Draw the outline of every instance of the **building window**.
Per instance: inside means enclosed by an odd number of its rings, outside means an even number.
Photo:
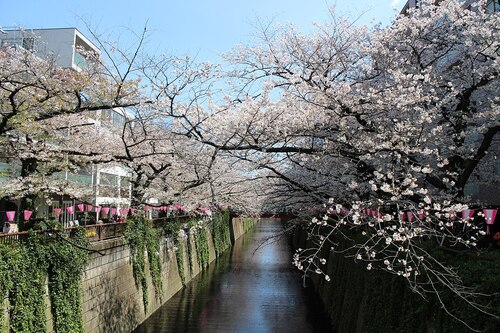
[[[123,198],[129,198],[131,194],[130,193],[130,181],[129,177],[120,177],[120,197]]]
[[[85,56],[77,51],[75,51],[74,56],[74,61],[75,65],[79,67],[81,69],[89,68],[89,65],[87,60]]]
[[[101,121],[111,123],[112,121],[112,110],[106,109],[108,110],[102,110],[101,113]]]
[[[118,128],[123,127],[123,126],[125,122],[125,117],[119,113],[115,111],[113,111],[113,125]]]
[[[486,10],[489,12],[499,12],[500,10],[500,0],[489,0],[486,5]]]
[[[116,128],[123,128],[123,127],[125,123],[125,117],[120,113],[110,109],[106,110],[102,110],[101,113],[101,121],[111,125]]]
[[[118,176],[112,174],[101,172],[100,175],[99,192],[99,196],[104,197],[118,197],[119,192],[118,185]]]
[[[67,178],[68,180],[73,182],[77,184],[88,185],[92,185],[92,171],[90,166],[88,167],[83,167],[80,169],[75,173],[68,173]]]
[[[34,43],[34,39],[33,37],[29,37],[27,38],[23,38],[22,41],[22,47],[27,50],[32,51],[33,51]]]

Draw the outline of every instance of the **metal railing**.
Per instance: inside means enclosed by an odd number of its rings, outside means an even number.
[[[127,226],[127,221],[122,222],[106,223],[88,225],[84,225],[85,231],[84,230],[85,235],[91,242],[95,242],[105,240],[116,238],[123,237]],[[0,244],[10,244],[27,239],[31,231],[20,231],[22,232],[0,233]],[[184,222],[192,218],[193,217],[187,215],[185,216],[153,218],[152,223],[155,228],[161,228],[164,224],[174,220]],[[49,229],[37,230],[38,233],[43,234],[62,233],[71,238],[72,231],[77,229],[79,227],[66,227],[62,229]]]
[[[95,242],[109,239],[118,238],[124,236],[127,223],[123,222],[124,223],[112,223],[88,225],[82,226],[86,229],[84,232],[91,242]],[[29,231],[21,231],[23,232],[3,233],[0,234],[0,244],[10,244],[27,239],[30,233]],[[71,232],[78,227],[68,227],[63,229],[54,229],[38,230],[37,232],[41,234],[63,233],[71,237]]]

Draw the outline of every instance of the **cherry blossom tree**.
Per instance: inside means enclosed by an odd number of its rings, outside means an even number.
[[[42,59],[23,49],[3,48],[1,52],[2,123],[0,127],[3,157],[12,164],[19,162],[21,166],[21,177],[4,179],[1,196],[21,199],[25,209],[41,194],[63,194],[83,200],[92,197],[92,188],[69,183],[62,177],[55,177],[62,172],[75,172],[90,165],[127,167],[131,174],[133,207],[146,203],[153,197],[164,202],[182,201],[187,204],[199,203],[216,204],[222,194],[236,202],[234,188],[224,183],[221,179],[237,179],[219,158],[218,150],[191,139],[194,126],[190,121],[200,123],[206,115],[201,106],[209,96],[215,67],[207,63],[198,64],[188,57],[152,56],[142,53],[147,34],[146,30],[135,40],[133,48],[120,48],[114,43],[107,42],[101,35],[92,33],[102,53],[100,57],[88,53],[89,66],[78,72],[71,69],[57,68],[50,59]],[[104,119],[105,110],[120,112],[124,119],[122,124],[110,126]]]
[[[355,26],[351,21],[336,17],[312,34],[301,34],[291,26],[275,30],[264,26],[259,45],[240,46],[225,57],[235,66],[229,75],[234,78],[234,94],[212,108],[203,124],[191,122],[193,136],[199,141],[252,165],[250,173],[260,172],[273,181],[266,192],[272,205],[282,203],[311,215],[311,207],[325,211],[322,216],[306,223],[311,239],[311,247],[296,254],[295,265],[307,274],[322,274],[326,259],[319,256],[324,246],[366,262],[368,270],[378,268],[406,279],[414,291],[424,296],[430,293],[441,299],[442,294],[450,291],[479,311],[487,312],[476,300],[474,291],[463,286],[461,279],[454,269],[434,258],[425,247],[430,241],[441,247],[461,249],[475,247],[485,233],[480,214],[472,218],[462,212],[480,204],[467,195],[466,185],[493,182],[498,151],[499,79],[499,15],[486,12],[483,0],[466,9],[457,1],[442,1],[438,5],[428,2],[400,17],[390,27],[369,29]],[[352,243],[347,249],[338,247],[343,237]],[[353,231],[360,239],[351,237]]]
[[[89,121],[82,119],[84,115],[88,117],[97,110],[103,110],[134,105],[140,102],[131,99],[137,90],[137,85],[135,81],[110,82],[109,78],[103,74],[103,65],[95,55],[88,54],[89,66],[78,72],[71,69],[55,67],[55,62],[48,59],[42,59],[30,52],[21,48],[7,46],[0,49],[0,88],[1,100],[0,138],[2,145],[2,157],[10,162],[19,164],[21,177],[11,181],[5,186],[3,195],[23,198],[22,206],[28,207],[33,200],[25,201],[39,192],[62,192],[61,187],[48,179],[50,175],[65,169],[68,165],[69,151],[53,144],[62,137],[69,135],[80,127],[90,125]]]

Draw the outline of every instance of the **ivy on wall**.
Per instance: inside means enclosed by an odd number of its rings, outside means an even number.
[[[224,211],[218,214],[213,217],[212,226],[212,233],[214,244],[215,252],[217,257],[225,251],[231,244],[229,222],[230,224],[229,215],[229,211]]]
[[[186,283],[186,276],[184,266],[184,245],[183,240],[179,240],[177,243],[177,250],[176,257],[179,275],[182,283],[184,286]]]
[[[208,242],[207,229],[204,227],[200,228],[196,228],[195,238],[196,250],[198,265],[199,263],[200,268],[203,268],[207,266],[209,262],[209,249]]]
[[[255,224],[256,220],[255,218],[242,218],[243,230],[245,233],[249,231]]]
[[[26,240],[8,244],[0,244],[0,290],[4,299],[8,298],[8,309],[5,308],[6,302],[0,302],[0,313],[7,313],[7,316],[0,315],[0,332],[47,332],[47,285],[51,312],[53,319],[53,328],[55,332],[84,332],[82,313],[82,296],[80,287],[81,277],[90,258],[88,249],[90,241],[85,237],[83,227],[74,230],[71,238],[55,232],[43,234],[32,232]],[[174,235],[178,234],[182,223],[178,219],[161,230],[153,229],[150,221],[142,217],[137,217],[129,220],[125,236],[130,248],[132,266],[136,285],[142,289],[144,308],[146,312],[149,303],[148,296],[148,285],[146,281],[146,254],[156,297],[161,298],[162,290],[160,247],[161,232]],[[194,263],[194,253],[197,253],[198,263],[201,268],[208,265],[209,259],[208,232],[212,232],[217,256],[230,246],[229,213],[215,214],[211,230],[197,225],[197,219],[192,219],[182,224],[186,229],[193,227],[194,232],[189,237],[177,240],[177,262],[182,283],[186,283],[186,272],[184,272],[184,250],[186,250],[191,270]],[[51,229],[61,227],[52,222]]]
[[[149,269],[155,291],[157,299],[162,295],[161,263],[159,250],[160,248],[160,233],[152,227],[151,222],[142,216],[138,216],[131,219],[129,219],[125,236],[130,248],[130,258],[132,265],[134,278],[137,286],[141,288],[143,296],[144,311],[146,312],[149,304],[148,287],[146,276],[146,252],[148,257]]]
[[[171,236],[174,241],[177,248],[176,253],[176,259],[178,268],[179,276],[183,286],[186,282],[186,273],[184,267],[184,250],[185,248],[184,243],[186,240],[185,232],[183,230],[183,235],[180,234],[181,228],[181,223],[180,218],[176,217],[164,224],[162,226],[163,233],[167,236]]]
[[[82,308],[82,298],[80,286],[80,277],[89,260],[88,252],[83,250],[89,246],[89,240],[85,237],[83,228],[80,228],[75,231],[75,235],[71,238],[72,243],[64,242],[50,242],[46,257],[49,265],[48,270],[48,281],[49,293],[54,321],[54,328],[56,332],[84,332],[84,328]]]
[[[76,229],[74,237],[69,240],[56,232],[46,236],[32,231],[27,240],[9,244],[0,244],[0,288],[3,298],[7,297],[9,302],[8,315],[8,322],[3,315],[0,324],[1,332],[46,332],[46,283],[48,279],[48,293],[55,332],[83,332],[82,307],[82,300],[80,286],[81,276],[89,260],[88,245],[88,240],[83,234],[83,229]],[[5,311],[2,301],[2,314]]]

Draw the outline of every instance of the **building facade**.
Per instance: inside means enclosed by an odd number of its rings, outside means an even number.
[[[44,198],[36,203],[38,218],[49,218],[57,207],[61,209],[60,220],[67,226],[85,223],[90,223],[103,219],[112,219],[112,211],[118,216],[121,209],[130,207],[131,198],[130,170],[120,165],[105,166],[97,165],[87,165],[81,167],[78,172],[65,171],[54,173],[53,177],[65,180],[73,186],[80,186],[93,194],[89,197],[83,198],[84,202],[64,196],[54,196],[48,199]],[[31,52],[41,59],[48,61],[53,61],[56,67],[69,68],[80,72],[87,65],[86,54],[100,54],[99,49],[76,28],[57,28],[53,29],[0,29],[0,47],[20,47]],[[93,111],[89,116],[89,121],[101,131],[116,132],[125,125],[126,119],[133,116],[125,110],[118,108],[114,109]],[[5,157],[0,159],[0,184],[20,175],[20,165],[14,160]],[[16,221],[23,217],[19,209],[19,201],[3,198],[0,202],[0,231],[7,220],[6,211],[16,211]],[[96,211],[95,206],[109,207],[110,211],[106,214]],[[80,208],[84,203],[84,210],[80,212]]]

